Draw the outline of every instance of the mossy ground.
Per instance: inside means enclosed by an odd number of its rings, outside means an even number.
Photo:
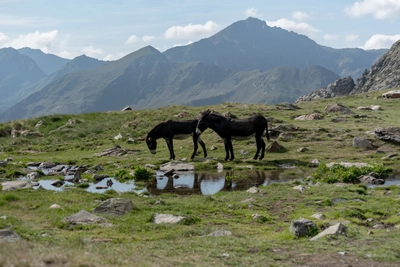
[[[0,228],[11,228],[26,241],[0,244],[0,265],[9,266],[347,266],[397,266],[400,261],[399,214],[400,186],[388,186],[369,188],[362,185],[345,184],[340,186],[323,183],[318,186],[306,184],[304,193],[293,189],[294,182],[263,186],[260,193],[253,194],[243,191],[221,192],[211,196],[166,194],[158,196],[147,196],[109,191],[103,194],[89,193],[84,189],[74,188],[61,192],[26,189],[0,193],[0,217]],[[255,140],[233,142],[237,158],[232,162],[223,162],[225,155],[222,142],[211,130],[206,131],[202,138],[208,147],[215,146],[216,150],[208,150],[211,162],[194,161],[197,169],[216,169],[216,162],[222,162],[225,168],[239,169],[246,165],[252,165],[257,169],[270,170],[281,164],[289,163],[309,174],[316,170],[308,165],[314,158],[325,163],[345,161],[378,164],[395,169],[399,164],[398,158],[384,160],[382,154],[353,147],[352,142],[355,136],[370,138],[386,154],[399,152],[398,146],[382,142],[367,133],[378,127],[398,126],[399,99],[386,100],[378,98],[383,92],[364,94],[300,104],[298,110],[283,110],[267,105],[247,105],[230,103],[207,107],[189,107],[173,106],[159,109],[70,115],[55,115],[0,124],[0,159],[14,158],[6,167],[0,167],[0,177],[24,168],[28,162],[52,161],[59,163],[93,166],[100,163],[108,174],[124,173],[147,163],[159,165],[168,161],[169,154],[164,141],[159,139],[158,154],[150,154],[143,140],[149,130],[158,123],[168,119],[178,119],[172,115],[185,114],[185,118],[195,117],[201,110],[212,108],[222,113],[228,111],[240,118],[259,112],[269,119],[271,127],[283,124],[291,124],[296,128],[289,142],[278,141],[287,149],[281,153],[267,153],[265,160],[257,161],[251,159],[255,150]],[[98,226],[73,226],[61,220],[66,217],[83,209],[89,212],[103,200],[113,197],[131,198],[136,208],[122,217],[106,217],[115,225],[109,228]],[[321,231],[331,223],[344,222],[348,228],[347,236],[331,236],[312,242],[305,238],[295,239],[289,229],[290,221],[301,217],[313,219]],[[154,224],[150,221],[154,213],[166,213],[192,216],[194,223],[187,225]],[[354,111],[358,116],[338,114],[323,114],[325,105],[340,102]],[[99,157],[94,155],[116,144],[135,152],[117,157]],[[190,139],[175,142],[177,158],[188,158],[193,150]],[[316,121],[296,121],[294,117],[320,111],[324,119]],[[381,105],[383,111],[358,111],[357,106]],[[232,231],[232,236],[212,237],[206,235],[216,230]],[[325,220],[319,221],[310,216],[321,211],[325,216]],[[335,123],[331,119],[342,116],[346,121]],[[8,133],[12,129],[19,131],[14,139]],[[253,214],[260,214],[263,220],[253,220]],[[298,147],[308,147],[308,152],[298,152]],[[49,209],[52,204],[61,205],[62,209]],[[247,150],[249,155],[241,155],[240,150]],[[127,143],[128,137],[135,140],[134,144]],[[38,121],[44,122],[40,127],[34,128]],[[23,131],[41,134],[25,135]],[[166,205],[156,204],[160,198]],[[122,139],[113,139],[120,132]],[[75,122],[67,125],[68,119]],[[383,228],[374,228],[379,223]]]

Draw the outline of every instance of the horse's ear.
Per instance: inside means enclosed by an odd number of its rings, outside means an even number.
[[[204,115],[209,115],[211,112],[210,108],[209,110],[208,108],[204,113]]]

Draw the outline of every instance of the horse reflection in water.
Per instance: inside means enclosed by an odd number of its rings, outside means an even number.
[[[147,190],[154,195],[159,195],[163,193],[174,193],[182,195],[193,194],[210,194],[210,192],[215,193],[221,190],[225,191],[238,190],[245,190],[251,187],[263,185],[266,179],[266,174],[262,171],[251,171],[236,178],[233,171],[227,171],[224,173],[193,173],[193,185],[183,184],[173,184],[180,178],[177,179],[170,176],[163,176],[163,179],[168,179],[164,188],[158,188],[157,183],[160,181],[157,179],[153,181],[147,186]]]

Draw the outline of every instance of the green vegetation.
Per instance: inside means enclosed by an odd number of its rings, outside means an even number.
[[[235,161],[223,162],[225,155],[223,144],[214,132],[207,130],[202,137],[208,148],[209,160],[203,162],[201,153],[194,160],[190,161],[193,145],[190,139],[175,141],[175,154],[194,163],[196,169],[215,171],[219,162],[224,165],[224,170],[230,173],[227,182],[238,183],[247,179],[240,171],[251,167],[255,170],[271,172],[271,178],[281,166],[288,168],[275,179],[287,178],[284,183],[273,183],[260,187],[260,192],[252,194],[244,190],[222,191],[213,195],[183,195],[169,193],[157,195],[109,190],[102,194],[86,192],[87,183],[58,192],[28,188],[0,193],[0,229],[14,230],[25,242],[3,242],[0,247],[0,266],[265,266],[337,266],[338,262],[353,266],[396,266],[400,259],[400,219],[398,208],[400,186],[382,186],[372,187],[351,183],[359,175],[375,171],[383,179],[392,169],[395,174],[400,162],[398,157],[383,158],[387,155],[399,153],[399,147],[376,139],[368,133],[378,127],[398,126],[399,100],[377,98],[383,91],[300,104],[298,110],[287,110],[268,105],[247,105],[231,103],[207,107],[191,107],[173,106],[151,110],[137,110],[125,112],[90,113],[78,115],[54,115],[0,124],[0,160],[7,160],[7,165],[0,167],[0,177],[12,179],[26,168],[28,162],[52,162],[104,168],[99,173],[113,174],[118,179],[136,179],[145,185],[148,180],[153,180],[154,173],[144,167],[146,163],[158,166],[168,162],[169,152],[163,139],[158,140],[157,154],[150,153],[143,139],[156,124],[167,119],[176,119],[174,115],[185,114],[185,118],[193,118],[202,110],[210,108],[223,113],[228,111],[240,118],[259,112],[269,119],[270,128],[281,125],[290,128],[291,139],[284,141],[272,135],[285,148],[285,152],[267,154],[263,161],[252,160],[255,150],[255,140],[234,141]],[[100,202],[110,198],[124,198],[132,200],[134,207],[128,214],[120,217],[103,216],[113,224],[110,228],[97,225],[72,225],[62,220],[66,217],[83,210],[91,212]],[[318,225],[318,232],[337,222],[343,222],[348,228],[347,236],[328,236],[311,243],[307,238],[296,239],[289,229],[291,221],[301,217],[312,220]],[[185,224],[156,224],[151,221],[155,212],[189,216]],[[323,113],[325,106],[338,101],[353,110],[355,115]],[[351,146],[355,136],[369,138],[380,150],[365,150]],[[339,167],[327,168],[326,164],[343,161],[367,163],[374,167],[360,169]],[[294,117],[315,112],[322,113],[325,119],[313,121],[297,121]],[[211,237],[207,235],[218,230],[232,231],[232,236]],[[123,150],[119,155],[99,154],[117,145]],[[381,105],[381,111],[357,110],[357,106]],[[319,211],[325,218],[318,220],[311,216]],[[309,163],[317,158],[321,163],[318,168]],[[292,188],[296,185],[304,185],[303,193]],[[59,204],[61,209],[49,209],[52,204]],[[337,117],[344,118],[339,122],[333,122]],[[84,179],[90,178],[88,174],[81,174]],[[344,184],[330,184],[334,182],[347,182]],[[40,127],[35,127],[39,121],[43,122]],[[299,152],[301,146],[308,149]],[[136,142],[127,142],[130,137]],[[120,133],[122,138],[114,139]]]

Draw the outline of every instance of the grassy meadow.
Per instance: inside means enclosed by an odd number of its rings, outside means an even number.
[[[400,187],[395,185],[371,187],[359,184],[346,184],[310,183],[296,179],[296,171],[287,170],[292,173],[294,182],[272,184],[260,188],[260,192],[254,194],[243,191],[226,191],[211,195],[181,195],[169,193],[156,196],[130,192],[120,193],[110,189],[103,194],[89,193],[77,187],[62,192],[28,189],[0,192],[0,228],[11,228],[23,238],[22,242],[0,242],[0,266],[398,266],[400,262]],[[164,140],[158,140],[157,154],[151,154],[144,141],[147,134],[156,124],[169,119],[191,119],[204,109],[210,108],[222,113],[229,112],[239,119],[259,112],[268,119],[270,128],[281,126],[290,129],[291,139],[287,141],[276,139],[284,148],[283,152],[269,153],[260,161],[252,159],[256,149],[254,140],[234,141],[235,161],[226,162],[223,141],[209,129],[201,136],[208,150],[208,161],[203,161],[202,150],[193,161],[197,170],[215,170],[218,161],[227,169],[240,169],[248,165],[260,170],[275,170],[279,164],[288,164],[311,176],[316,170],[309,162],[317,158],[321,163],[340,162],[361,162],[392,169],[396,173],[399,169],[399,158],[382,159],[387,155],[399,153],[399,146],[383,142],[368,133],[378,127],[399,127],[400,99],[383,99],[379,98],[383,91],[331,99],[301,103],[296,110],[286,110],[280,105],[260,105],[232,103],[203,107],[169,106],[165,108],[70,115],[54,115],[8,122],[0,124],[0,161],[8,159],[8,164],[0,169],[0,177],[12,179],[25,169],[28,162],[40,162],[51,161],[62,164],[95,166],[100,163],[104,168],[103,173],[113,176],[149,164],[160,165],[169,161],[169,153]],[[102,201],[113,197],[132,199],[135,207],[130,213],[120,217],[105,217],[112,223],[113,227],[103,227],[98,225],[76,226],[65,223],[62,219],[81,210],[91,211]],[[290,222],[301,217],[313,220],[321,231],[336,222],[343,222],[348,228],[347,236],[329,236],[312,242],[306,237],[296,239],[289,230]],[[194,220],[189,224],[156,224],[151,221],[154,213],[165,213],[190,216]],[[193,147],[191,139],[174,142],[177,159],[186,158],[189,163]],[[353,137],[369,138],[380,149],[366,150],[353,147]],[[327,104],[342,103],[356,114],[323,113]],[[120,156],[98,156],[94,155],[117,145],[128,152]],[[297,116],[318,112],[324,119],[309,121],[293,120]],[[207,235],[218,229],[232,232],[231,236],[212,237]],[[381,105],[382,111],[358,110],[358,106]],[[300,183],[307,186],[303,193],[292,188]],[[321,220],[313,219],[311,215],[320,211],[325,218]],[[59,204],[62,209],[49,209],[52,204]],[[82,178],[91,179],[91,175],[83,174]],[[305,147],[308,151],[298,152],[300,147]],[[260,215],[259,219],[253,219],[254,214]],[[120,133],[122,138],[114,139]]]

